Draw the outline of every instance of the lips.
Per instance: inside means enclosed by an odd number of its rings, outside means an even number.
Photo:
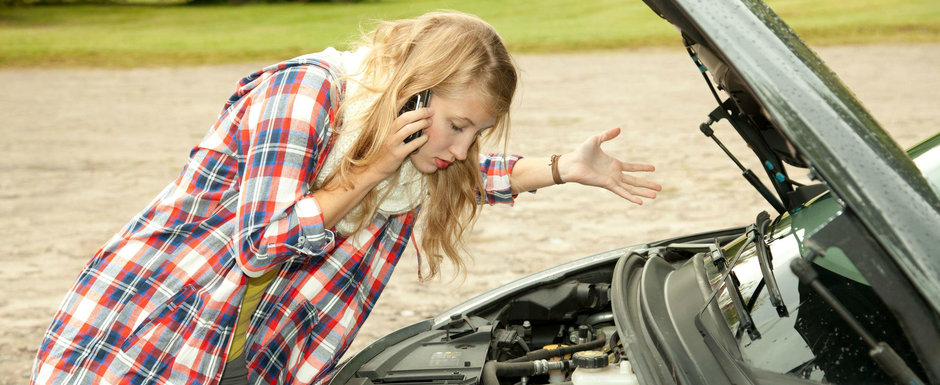
[[[435,163],[438,168],[441,169],[445,168],[452,162],[444,160],[435,157],[434,160]]]

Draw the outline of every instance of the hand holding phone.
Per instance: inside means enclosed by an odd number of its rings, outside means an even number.
[[[399,115],[422,108],[426,107],[428,104],[430,96],[430,88],[417,94],[410,98],[400,111]],[[404,143],[408,143],[413,140],[419,137],[423,134],[423,130],[419,130],[404,139]]]

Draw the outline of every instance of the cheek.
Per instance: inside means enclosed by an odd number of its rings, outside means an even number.
[[[441,128],[445,126],[444,122],[433,121],[430,127],[426,128],[424,132],[428,137],[428,142],[423,146],[434,148],[439,147],[442,142],[446,140],[447,132]]]

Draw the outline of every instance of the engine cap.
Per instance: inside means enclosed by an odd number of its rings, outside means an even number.
[[[608,354],[601,351],[595,351],[582,351],[574,353],[572,359],[575,366],[582,368],[590,368],[588,369],[606,367],[608,364]]]

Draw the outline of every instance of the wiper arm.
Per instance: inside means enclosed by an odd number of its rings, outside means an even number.
[[[711,249],[713,263],[720,269],[724,270],[727,269],[723,277],[723,281],[739,319],[739,330],[745,330],[752,340],[760,339],[761,335],[757,329],[755,324],[742,298],[739,288],[740,283],[735,274],[733,268],[746,246],[755,240],[756,234],[752,224],[746,233],[748,238],[740,247],[734,259],[730,264],[726,264],[723,249],[716,243]]]
[[[790,262],[790,268],[803,284],[810,286],[861,338],[870,348],[869,354],[884,372],[890,376],[899,384],[922,385],[924,383],[903,360],[890,345],[883,341],[877,341],[854,317],[849,311],[818,279],[818,274],[809,262],[802,258],[797,258]]]
[[[736,265],[743,253],[744,247],[747,243],[741,246],[730,263],[726,263],[726,257],[716,238],[715,244],[709,246],[709,253],[712,257],[712,263],[724,271],[721,281],[725,282],[725,286],[714,288],[700,310],[693,318],[694,325],[699,332],[708,348],[715,356],[725,358],[718,360],[721,369],[731,377],[740,379],[740,384],[753,384],[748,375],[736,363],[734,357],[740,357],[740,353],[736,355],[730,352],[727,345],[716,341],[709,330],[710,326],[703,321],[702,317],[711,304],[715,301],[722,288],[727,288],[728,277],[733,273],[732,267]],[[739,311],[739,314],[745,314],[744,318],[739,317],[739,321],[747,318],[751,330],[758,332],[748,314]],[[727,264],[730,268],[722,269]],[[722,317],[719,313],[716,317]]]
[[[766,211],[762,211],[757,217],[755,224],[755,229],[756,233],[755,240],[757,255],[763,279],[768,289],[771,303],[775,308],[780,317],[788,317],[789,313],[781,294],[773,272],[772,259],[772,255],[765,239],[766,232],[770,223],[770,216]],[[757,289],[752,296],[750,305],[747,309],[749,313],[760,289]]]
[[[761,335],[750,313],[757,296],[760,290],[760,286],[755,290],[750,303],[745,304],[740,291],[740,283],[733,270],[734,264],[749,244],[754,243],[762,275],[762,282],[767,286],[772,304],[780,317],[788,317],[789,313],[781,294],[773,272],[771,253],[765,241],[765,234],[771,221],[769,214],[763,210],[757,217],[755,223],[747,228],[746,232],[747,238],[740,247],[734,261],[726,267],[726,258],[721,247],[716,244],[711,249],[713,263],[720,269],[728,269],[722,278],[730,298],[739,318],[739,329],[747,332],[751,340],[761,339]]]

